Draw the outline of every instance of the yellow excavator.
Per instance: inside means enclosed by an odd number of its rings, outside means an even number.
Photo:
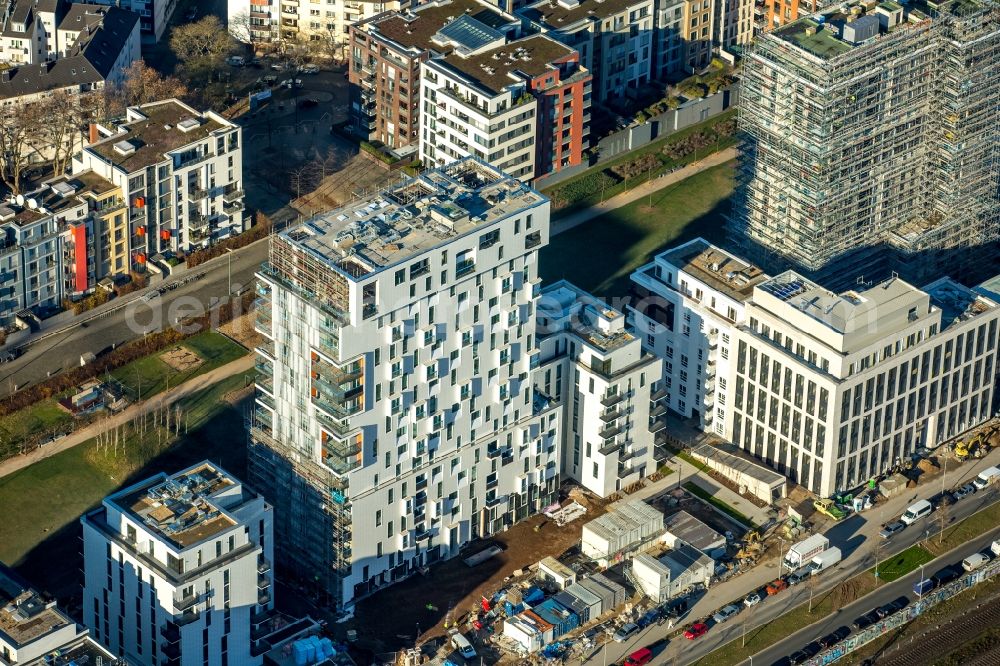
[[[736,555],[737,561],[746,560],[755,561],[761,553],[762,549],[760,534],[756,531],[751,530],[744,535],[740,549]]]

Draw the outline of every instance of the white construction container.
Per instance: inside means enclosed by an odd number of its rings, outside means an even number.
[[[620,505],[606,514],[585,524],[582,529],[581,548],[583,554],[597,561],[604,563],[617,554],[660,535],[664,529],[664,517],[662,513],[642,501],[634,501]]]

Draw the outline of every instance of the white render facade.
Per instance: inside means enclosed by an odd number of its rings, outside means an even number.
[[[162,36],[178,4],[178,0],[91,0],[92,3],[116,6],[134,12],[140,16],[140,28],[143,42],[157,42]]]
[[[488,161],[514,177],[529,180],[535,176],[535,137],[537,102],[534,97],[528,96],[525,84],[512,84],[499,92],[491,91],[439,61],[432,59],[420,65],[421,94],[419,153],[422,164],[439,166],[467,156],[475,156]]]
[[[854,488],[923,447],[932,449],[991,418],[1000,309],[997,303],[945,277],[920,290],[896,278],[866,288],[833,294],[791,271],[757,284],[746,306],[745,319],[733,333],[733,359],[729,374],[733,408],[727,418],[725,437],[822,497]]]
[[[684,417],[697,420],[703,429],[723,436],[729,408],[728,380],[734,329],[744,318],[744,302],[752,293],[752,286],[767,277],[762,270],[699,238],[658,254],[653,261],[637,269],[631,277],[635,299],[629,310],[630,321],[645,350],[664,360],[662,388],[665,392],[664,405]]]
[[[641,341],[626,329],[624,314],[564,280],[544,288],[539,302],[536,328],[541,355],[539,368],[534,377],[536,391],[542,400],[551,400],[559,404],[562,411],[562,471],[583,487],[601,497],[606,497],[655,472],[654,433],[665,426],[663,418],[651,418],[653,392],[661,377],[661,359],[643,351]]]
[[[165,252],[184,252],[205,247],[245,230],[242,166],[242,129],[213,111],[199,112],[177,100],[171,99],[128,108],[125,122],[116,127],[102,128],[103,137],[87,146],[73,159],[73,172],[90,169],[123,189],[129,206],[129,231],[132,265],[142,265],[155,254]]]
[[[349,29],[351,25],[389,11],[396,11],[410,6],[408,1],[391,0],[385,2],[366,0],[263,0],[252,3],[248,0],[227,0],[227,14],[232,33],[239,39],[257,44],[323,42],[325,51],[334,44],[346,47],[349,41]]]
[[[86,627],[113,653],[132,663],[186,666],[193,663],[213,666],[260,665],[263,646],[252,640],[273,609],[271,560],[273,547],[271,506],[223,469],[206,461],[169,476],[162,473],[106,497],[101,507],[82,516],[85,585],[82,610]]]
[[[404,182],[370,199],[356,202],[278,234],[272,242],[270,263],[258,274],[258,329],[266,338],[257,352],[261,376],[251,433],[250,478],[275,504],[284,559],[280,564],[327,595],[330,604],[340,608],[437,560],[452,557],[469,540],[494,534],[550,504],[559,483],[558,412],[534,401],[531,376],[535,348],[533,319],[537,290],[537,250],[548,241],[549,200],[477,159],[465,159]]]

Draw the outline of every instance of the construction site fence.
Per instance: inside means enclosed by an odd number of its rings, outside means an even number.
[[[961,578],[926,594],[902,610],[889,616],[866,629],[848,638],[813,658],[802,663],[808,666],[822,666],[833,663],[901,627],[938,605],[975,586],[990,580],[1000,573],[1000,558],[979,569],[965,575]]]

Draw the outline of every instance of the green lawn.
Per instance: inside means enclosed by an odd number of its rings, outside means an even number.
[[[629,275],[637,268],[650,260],[658,250],[701,236],[716,243],[723,239],[723,215],[734,187],[734,161],[704,171],[652,194],[651,201],[646,197],[553,237],[548,246],[542,249],[540,260],[540,277],[548,284],[560,279],[567,279],[584,289],[608,298],[622,297],[628,294]]]
[[[940,536],[933,536],[924,542],[924,547],[936,556],[940,555],[981,535],[1000,524],[1000,504],[995,503],[945,530]],[[938,519],[947,517],[943,509],[939,509],[928,521],[936,528]]]
[[[223,335],[214,331],[204,331],[177,344],[188,349],[202,357],[203,363],[195,368],[180,373],[161,359],[163,352],[159,352],[135,361],[111,372],[112,377],[119,381],[132,393],[133,397],[140,396],[145,399],[199,375],[231,362],[245,355],[247,350]]]
[[[204,459],[218,462],[238,477],[246,476],[246,448],[242,411],[222,398],[228,394],[245,386],[246,378],[240,375],[228,378],[195,394],[180,402],[187,431],[182,425],[179,437],[169,436],[163,428],[149,425],[144,438],[127,433],[124,439],[128,444],[116,455],[100,448],[97,440],[91,440],[0,479],[0,503],[4,516],[0,524],[0,561],[16,565],[33,583],[59,597],[78,590],[79,517],[115,489],[162,471],[175,471]],[[52,567],[51,562],[63,562],[66,566]]]
[[[924,548],[918,545],[914,545],[898,554],[884,560],[880,563],[878,568],[879,578],[884,582],[891,582],[900,578],[933,560],[935,556]],[[874,575],[875,571],[874,567],[868,572]]]
[[[713,496],[709,492],[692,482],[687,482],[682,485],[690,493],[702,499],[751,529],[757,527],[751,519],[735,509],[725,502]]]
[[[41,433],[50,433],[67,428],[72,420],[71,414],[60,408],[55,398],[50,398],[37,403],[28,408],[0,417],[0,447],[4,451],[18,452],[20,443],[32,436]]]
[[[557,219],[572,212],[595,204],[604,199],[633,188],[671,169],[686,165],[714,152],[728,148],[739,143],[734,135],[720,135],[716,130],[716,126],[735,118],[736,113],[735,108],[703,122],[670,134],[643,147],[626,152],[620,156],[597,165],[580,174],[542,190],[543,194],[552,197],[553,219]],[[612,181],[608,183],[606,174],[614,167],[638,160],[647,155],[655,155],[659,161],[659,166],[617,183]],[[663,152],[666,147],[699,132],[714,138],[714,142],[680,158],[671,158]],[[607,186],[601,186],[602,180]]]

